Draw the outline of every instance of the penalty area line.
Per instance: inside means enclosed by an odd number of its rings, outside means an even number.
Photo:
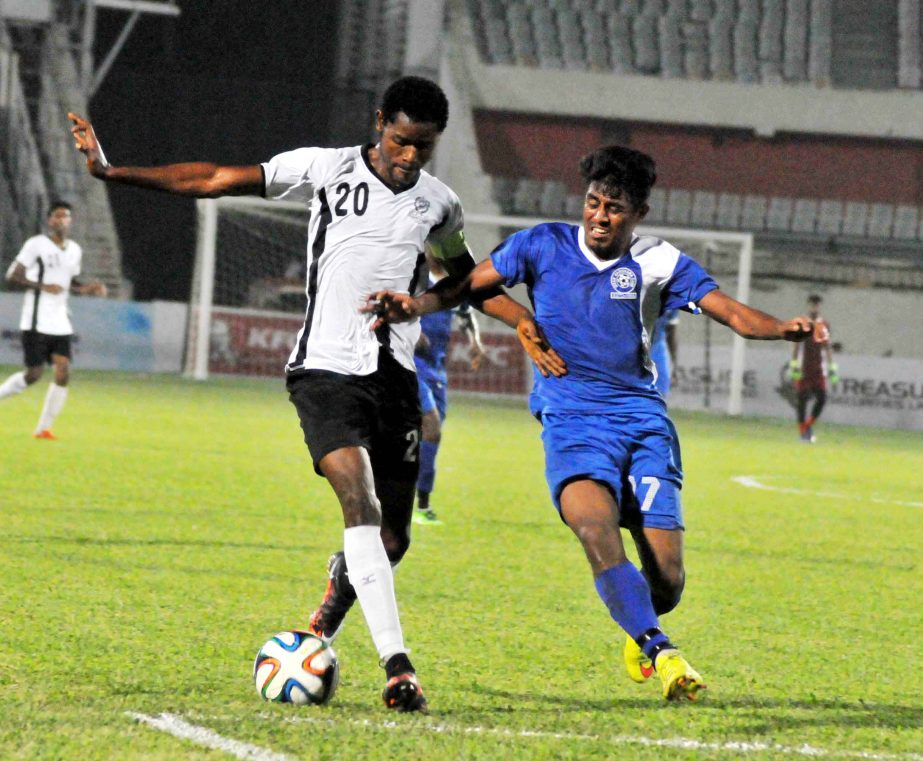
[[[222,751],[244,761],[294,761],[293,757],[254,745],[223,736],[207,728],[189,723],[176,715],[165,712],[155,716],[130,711],[124,713],[136,721],[178,738],[184,739],[206,748]]]
[[[763,483],[753,476],[746,475],[731,477],[732,481],[745,487],[787,494],[854,501],[868,502],[880,504],[923,508],[923,502],[906,501],[830,492],[809,490],[787,487],[775,486]]]

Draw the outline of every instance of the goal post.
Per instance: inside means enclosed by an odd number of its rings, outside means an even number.
[[[736,281],[736,299],[745,303],[749,300],[754,242],[752,233],[731,232],[648,225],[640,225],[635,232],[664,239],[698,261],[724,286],[729,278]],[[719,339],[719,347],[712,346],[716,340],[711,337],[708,319],[700,320],[699,337],[691,330],[682,330],[683,344],[680,348],[680,364],[684,367],[683,356],[701,346],[701,357],[697,357],[695,377],[688,385],[702,388],[702,408],[712,408],[711,397],[718,391],[727,398],[723,409],[730,415],[741,415],[743,411],[744,387],[746,360],[746,340],[736,334]],[[551,221],[562,221],[573,224],[574,220],[561,220],[513,215],[467,214],[465,225],[466,234],[478,259],[483,257],[506,237],[516,231]],[[713,358],[713,348],[719,348],[720,359]],[[693,336],[691,341],[686,340],[687,333]]]
[[[184,374],[197,380],[206,380],[212,373],[278,377],[304,319],[306,250],[309,210],[303,203],[274,201],[253,197],[229,197],[214,199],[198,199],[196,251],[190,299]]]

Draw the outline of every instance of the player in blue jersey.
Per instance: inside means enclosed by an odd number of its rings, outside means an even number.
[[[414,523],[426,525],[442,525],[435,511],[429,504],[435,481],[437,453],[441,442],[442,428],[447,412],[447,375],[445,365],[453,321],[457,317],[462,331],[469,339],[471,369],[478,370],[485,357],[475,317],[468,303],[464,302],[453,310],[441,311],[425,315],[421,319],[421,334],[416,346],[414,360],[416,368],[422,417],[421,441],[419,456],[419,473],[417,481],[417,504],[413,519]],[[433,256],[427,256],[430,277],[428,285],[433,286],[448,274]]]
[[[656,370],[655,386],[665,400],[668,398],[671,386],[671,377],[677,354],[677,342],[676,329],[679,319],[679,309],[668,309],[655,321],[651,342],[650,356]]]
[[[629,148],[609,146],[587,155],[579,165],[587,187],[582,227],[560,223],[539,225],[512,235],[472,271],[465,282],[470,290],[527,283],[538,324],[562,362],[537,371],[529,408],[541,423],[548,483],[555,506],[584,548],[599,596],[628,636],[624,656],[630,677],[640,683],[657,671],[666,699],[695,698],[705,683],[662,631],[658,617],[677,606],[685,583],[681,498],[682,468],[677,434],[666,413],[665,401],[655,388],[649,341],[655,320],[670,308],[704,313],[746,338],[803,340],[811,334],[812,322],[803,316],[785,322],[727,297],[703,268],[667,242],[633,233],[648,211],[648,196],[657,176],[652,158]],[[469,292],[439,285],[418,297],[380,291],[375,298],[388,304],[386,319],[397,321],[454,305]],[[619,526],[629,529],[638,548],[642,571],[627,559]],[[545,340],[533,334],[532,343]]]

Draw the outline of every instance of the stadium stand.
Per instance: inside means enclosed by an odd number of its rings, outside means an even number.
[[[26,23],[21,20],[15,24],[0,15],[0,164],[4,234],[0,238],[0,266],[4,267],[16,254],[24,239],[41,230],[48,201],[54,196],[71,201],[79,211],[75,218],[73,236],[84,248],[84,272],[88,278],[104,280],[113,296],[127,295],[129,285],[122,276],[121,251],[105,187],[88,175],[66,129],[68,110],[86,112],[87,96],[79,76],[80,69],[75,58],[74,28],[65,17]]]
[[[667,78],[730,80],[754,84],[812,83],[824,86],[878,89],[921,87],[920,0],[893,0],[876,3],[874,24],[870,22],[866,0],[838,0],[835,14],[832,0],[621,0],[467,0],[482,59],[488,63],[655,75]]]

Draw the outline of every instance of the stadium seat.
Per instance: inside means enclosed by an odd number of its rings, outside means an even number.
[[[684,76],[683,55],[683,46],[680,21],[677,17],[670,15],[664,15],[657,18],[657,24],[660,46],[660,72],[663,77],[672,78],[678,78]]]
[[[749,22],[739,21],[735,26],[733,32],[733,52],[735,73],[737,80],[746,83],[755,83],[759,81],[759,67],[756,52],[756,39],[758,28],[755,22]]]
[[[793,204],[793,199],[784,197],[770,197],[766,218],[766,229],[777,232],[788,232],[791,228]]]
[[[894,217],[893,238],[901,240],[911,240],[918,237],[918,210],[916,206],[899,205],[895,208]]]
[[[716,213],[715,222],[716,226],[724,228],[737,229],[740,223],[742,200],[740,195],[732,193],[721,193],[718,197],[717,209]]]
[[[716,193],[705,191],[696,191],[693,195],[692,208],[690,218],[691,223],[697,226],[706,227],[713,227],[715,224],[715,219],[718,202]]]
[[[689,225],[692,205],[692,194],[690,191],[681,189],[670,189],[667,196],[667,222],[671,224],[682,225]]]
[[[890,204],[878,203],[871,205],[869,211],[867,234],[869,238],[880,238],[885,239],[891,237],[894,220],[894,206]]]
[[[654,187],[651,191],[648,201],[650,210],[646,218],[646,222],[652,222],[656,223],[666,221],[667,199],[666,189],[658,187]]]
[[[829,85],[831,81],[832,51],[833,0],[812,0],[810,7],[810,18],[808,38],[809,42],[808,75],[811,81],[818,85],[823,86]]]
[[[709,71],[708,29],[706,24],[695,21],[686,21],[681,26],[684,51],[684,65],[686,76],[691,79],[698,80],[708,79]]]
[[[712,79],[721,80],[734,80],[733,46],[732,31],[734,27],[733,18],[716,15],[708,23],[708,40],[709,68]]]
[[[619,14],[613,14],[607,17],[608,36],[610,49],[611,68],[615,73],[624,74],[630,74],[635,72],[632,44],[632,34],[631,17]]]
[[[808,21],[808,0],[786,0],[785,19],[783,34],[783,76],[787,81],[796,82],[806,81],[807,75],[807,43]]]
[[[869,207],[867,203],[853,202],[848,202],[845,206],[845,212],[843,220],[842,231],[843,235],[866,236]]]
[[[825,200],[820,202],[816,230],[818,234],[836,235],[840,233],[842,228],[843,214],[843,205],[841,201]]]
[[[605,71],[609,69],[611,65],[608,51],[606,25],[602,14],[598,10],[582,10],[580,18],[582,29],[583,41],[587,54],[587,65],[590,70]]]
[[[543,186],[542,181],[530,178],[520,178],[517,183],[516,187],[513,194],[515,213],[526,215],[538,215],[540,212],[540,208]]]
[[[634,66],[640,72],[650,74],[658,74],[660,67],[660,56],[658,42],[658,16],[647,13],[634,17],[631,21],[631,26],[634,55]]]
[[[566,197],[564,213],[567,219],[576,220],[580,220],[582,216],[584,201],[584,196],[580,194],[571,194]]]
[[[515,212],[515,207],[514,196],[517,185],[517,180],[513,178],[501,177],[496,176],[492,178],[491,194],[493,198],[497,203],[502,214],[511,214]]]
[[[818,211],[818,201],[813,199],[802,199],[795,200],[791,223],[791,231],[797,233],[814,233],[816,230]]]
[[[765,196],[755,195],[746,195],[743,200],[739,225],[743,230],[760,231],[765,228],[766,215],[767,211],[767,200]]]
[[[913,89],[919,88],[921,83],[921,27],[921,9],[920,0],[898,0],[898,86]]]
[[[548,180],[542,183],[542,189],[539,204],[540,213],[544,216],[557,219],[564,215],[567,198],[567,189],[563,182],[556,180]]]

